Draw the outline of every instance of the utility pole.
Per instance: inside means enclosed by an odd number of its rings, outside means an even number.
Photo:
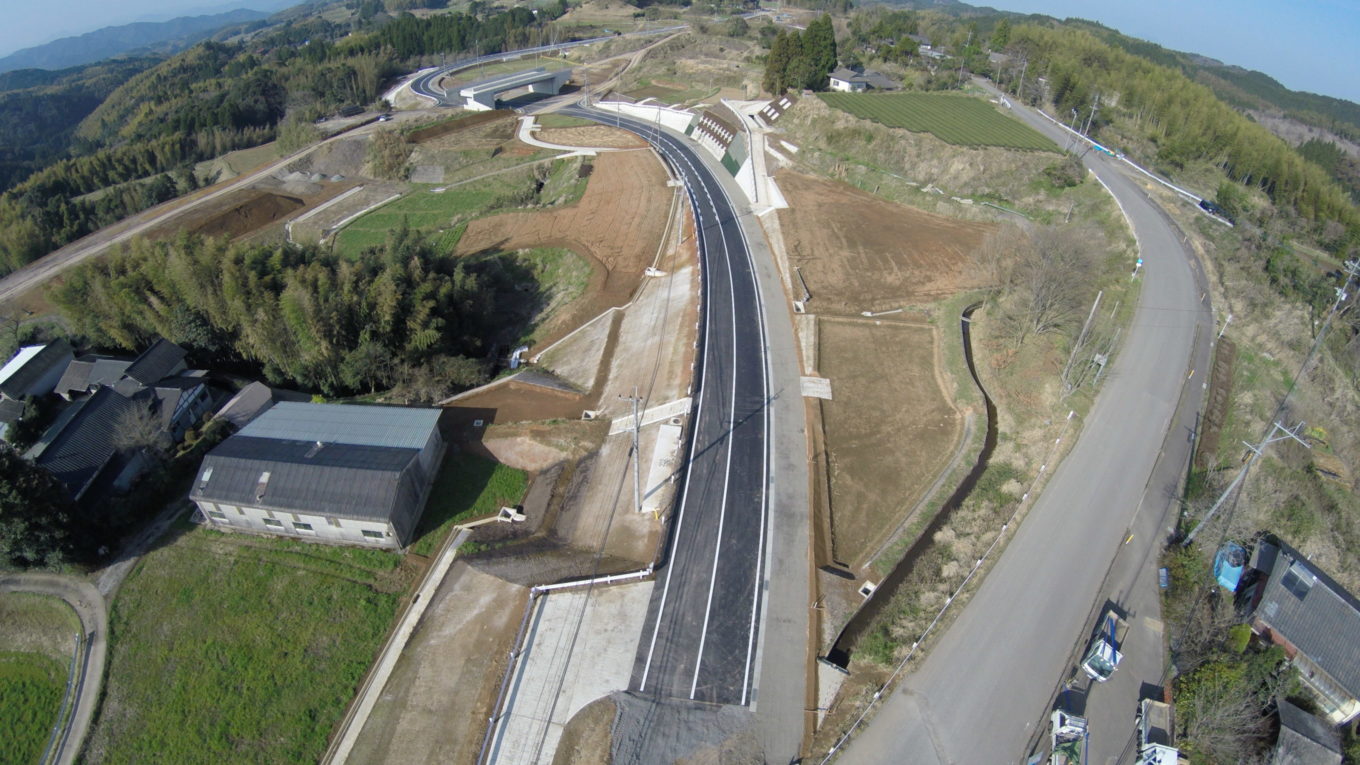
[[[1265,447],[1276,441],[1291,438],[1310,448],[1297,434],[1303,423],[1299,423],[1292,431],[1279,423],[1277,418],[1281,415],[1298,381],[1304,377],[1314,357],[1324,341],[1333,318],[1349,295],[1347,291],[1352,280],[1360,276],[1360,260],[1345,261],[1344,267],[1346,277],[1341,287],[1336,288],[1336,298],[1308,354],[1277,407],[1272,419],[1272,425],[1257,445],[1246,444],[1253,454],[1231,483],[1183,542],[1183,546],[1188,546],[1203,527],[1213,516],[1229,496],[1242,484],[1250,470],[1259,460]],[[1284,431],[1284,436],[1276,436],[1277,431]]]
[[[1093,100],[1093,104],[1084,129],[1083,134],[1089,136],[1089,131],[1095,115],[1098,113],[1099,105],[1099,94],[1096,93]]]
[[[1016,93],[1017,99],[1018,97],[1022,104],[1026,102],[1023,93],[1023,88],[1028,62],[1027,57],[1023,60],[1022,71],[1018,87]]]
[[[1251,458],[1247,461],[1234,479],[1185,539],[1182,546],[1189,546],[1199,532],[1212,518],[1219,509],[1241,484],[1248,473],[1260,458],[1266,446],[1279,440],[1292,439],[1297,441],[1306,448],[1312,447],[1298,436],[1298,431],[1304,426],[1302,422],[1290,429],[1275,421],[1267,437],[1257,444],[1245,444],[1252,453]],[[1276,436],[1276,432],[1283,432],[1283,435]]]
[[[962,87],[963,79],[963,72],[967,51],[971,43],[972,32],[970,29],[967,40],[963,49],[960,53],[959,82],[959,86]]]
[[[634,463],[634,479],[635,511],[641,512],[640,471],[640,449],[639,445],[641,420],[639,409],[640,398],[637,393],[637,387],[634,386],[633,395],[620,398],[627,398],[631,401],[633,413],[632,442],[631,450]]]
[[[1068,382],[1068,375],[1072,364],[1078,351],[1084,343],[1091,322],[1094,316],[1103,295],[1103,289],[1097,294],[1087,318],[1070,354],[1061,376],[1065,388],[1070,389]]]

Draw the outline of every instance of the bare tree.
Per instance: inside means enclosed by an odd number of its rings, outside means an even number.
[[[144,403],[127,409],[119,415],[115,423],[115,431],[112,439],[114,446],[121,450],[133,451],[147,448],[159,457],[170,447],[170,436],[161,425],[160,418],[151,406]]]
[[[1012,226],[1003,227],[984,244],[978,260],[993,273],[998,287],[997,303],[1002,316],[1011,327],[1017,345],[1021,345],[1031,336],[1062,330],[1079,321],[1099,275],[1098,261],[1091,242],[1096,239],[1095,234],[1084,227],[1075,226],[1041,226],[1028,230]]]

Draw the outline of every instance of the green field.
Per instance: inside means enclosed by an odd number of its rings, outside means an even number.
[[[860,118],[911,131],[929,133],[948,143],[965,146],[987,146],[1057,152],[1057,146],[1037,132],[1016,120],[1001,114],[989,104],[976,98],[952,94],[911,92],[875,94],[831,93],[817,94],[826,104]]]
[[[52,658],[34,653],[0,652],[0,732],[0,763],[17,764],[37,762],[43,751],[57,717],[64,692],[67,667]]]
[[[538,115],[536,118],[536,123],[546,128],[563,128],[587,126],[599,124],[591,120],[553,113]]]
[[[416,532],[417,540],[410,548],[411,553],[428,556],[435,552],[453,525],[471,518],[496,512],[503,506],[514,506],[522,500],[527,487],[527,474],[523,471],[501,464],[480,456],[466,453],[454,453],[451,449],[445,458]]]
[[[112,609],[109,666],[104,697],[86,753],[87,762],[264,763],[318,761],[335,726],[387,633],[412,576],[393,552],[222,533],[184,523],[174,529],[166,543],[143,558],[121,589]]]

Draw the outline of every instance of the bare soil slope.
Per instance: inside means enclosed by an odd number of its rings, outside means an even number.
[[[631,298],[645,270],[655,259],[674,191],[666,186],[667,174],[651,151],[628,151],[599,155],[586,192],[577,204],[559,209],[535,212],[514,212],[475,220],[469,224],[455,251],[459,255],[540,247],[565,247],[589,259],[595,271],[584,295],[572,305],[559,313],[541,337],[541,348],[611,306],[621,306]]]

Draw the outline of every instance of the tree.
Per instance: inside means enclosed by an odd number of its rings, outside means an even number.
[[[1017,346],[1023,344],[1029,336],[1053,332],[1067,327],[1079,319],[1090,297],[1090,285],[1094,283],[1098,274],[1095,254],[1089,244],[1094,236],[1078,226],[1065,227],[1045,226],[1030,231],[1007,225],[989,238],[979,256],[985,268],[989,268],[998,285],[997,303],[1003,318],[1009,325]]]
[[[1009,20],[1003,19],[995,26],[990,46],[992,50],[999,51],[1003,49],[1009,44],[1011,33],[1011,26]]]
[[[51,567],[66,564],[77,556],[72,530],[73,508],[62,486],[51,474],[27,462],[11,449],[0,445],[0,565],[9,568]]]
[[[792,38],[787,32],[781,29],[774,39],[766,63],[766,68],[762,85],[765,91],[775,95],[780,95],[788,89],[787,71],[794,54],[794,47],[797,38]]]
[[[115,430],[112,440],[114,446],[121,450],[129,451],[148,450],[160,457],[170,445],[170,436],[162,426],[160,418],[150,405],[150,400],[136,400],[119,415],[115,423]]]

